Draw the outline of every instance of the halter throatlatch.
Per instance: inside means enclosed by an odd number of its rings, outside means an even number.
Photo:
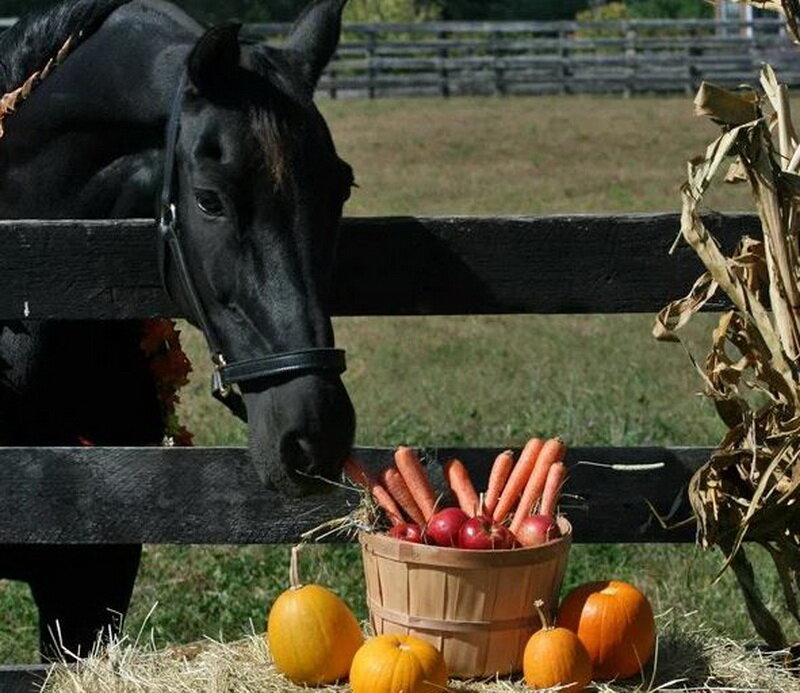
[[[214,397],[223,403],[240,419],[247,421],[246,409],[241,395],[231,390],[234,384],[257,380],[269,380],[293,378],[315,372],[329,372],[340,374],[346,370],[345,351],[333,348],[313,348],[274,354],[233,362],[228,362],[192,279],[180,239],[177,209],[174,197],[176,185],[176,157],[182,107],[188,76],[184,70],[180,79],[173,101],[167,127],[164,170],[158,226],[158,253],[160,274],[164,290],[172,299],[167,279],[167,260],[171,258],[192,315],[205,336],[213,364],[212,389]]]

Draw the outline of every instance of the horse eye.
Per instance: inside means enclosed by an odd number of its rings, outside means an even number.
[[[200,210],[208,216],[215,217],[219,217],[224,215],[225,209],[224,205],[220,197],[215,191],[206,189],[199,189],[195,191],[196,202]]]

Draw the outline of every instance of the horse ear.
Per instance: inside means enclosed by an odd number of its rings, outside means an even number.
[[[315,87],[323,71],[335,52],[339,42],[341,30],[341,16],[347,0],[313,0],[298,18],[291,29],[284,48],[299,64],[308,83]]]
[[[241,24],[231,23],[211,28],[201,37],[189,55],[187,68],[191,84],[201,93],[207,93],[227,84],[240,65],[241,51],[238,35],[241,29]]]

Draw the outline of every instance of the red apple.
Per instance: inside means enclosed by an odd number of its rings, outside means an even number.
[[[440,546],[453,547],[459,545],[459,533],[462,526],[469,518],[460,508],[446,508],[434,514],[430,519],[426,528],[426,535],[433,543]]]
[[[394,538],[413,543],[424,543],[422,529],[418,524],[408,523],[402,523],[392,527],[387,534]]]
[[[459,541],[458,546],[463,549],[476,550],[509,549],[514,547],[514,538],[510,531],[504,526],[494,522],[491,518],[480,515],[466,521],[462,526],[459,532]]]
[[[548,542],[561,536],[561,532],[554,518],[548,515],[533,515],[524,519],[519,529],[516,534],[517,541],[524,547],[536,546]]]

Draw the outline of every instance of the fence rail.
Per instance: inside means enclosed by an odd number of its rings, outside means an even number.
[[[359,495],[354,491],[337,490],[327,495],[288,499],[261,486],[246,450],[237,448],[0,448],[0,543],[48,543],[273,544],[299,541],[302,534],[333,518],[343,517],[358,504]],[[709,458],[710,450],[699,448],[573,448],[565,459],[571,471],[561,506],[574,526],[576,541],[583,543],[636,542],[678,543],[694,541],[695,529],[693,523],[673,530],[662,527],[655,513],[673,524],[692,516],[685,490],[692,473]],[[435,484],[443,491],[444,483],[439,464],[455,456],[464,461],[477,485],[486,486],[492,462],[501,449],[439,448],[426,451]],[[377,470],[393,456],[390,449],[368,448],[355,451],[358,457]],[[343,542],[341,535],[329,540]]]
[[[480,218],[464,217],[436,218],[350,218],[343,222],[332,308],[335,315],[376,315],[598,313],[655,313],[669,301],[686,293],[704,268],[685,243],[669,254],[681,226],[678,214],[634,214]],[[155,223],[149,220],[69,221],[36,220],[28,221],[0,220],[3,250],[0,261],[3,290],[0,294],[0,320],[30,319],[126,319],[178,314],[162,291],[158,272]],[[732,215],[706,217],[706,223],[726,250],[732,250],[741,234],[761,235],[757,216]],[[710,303],[709,309],[720,309],[728,305],[720,300]]]

